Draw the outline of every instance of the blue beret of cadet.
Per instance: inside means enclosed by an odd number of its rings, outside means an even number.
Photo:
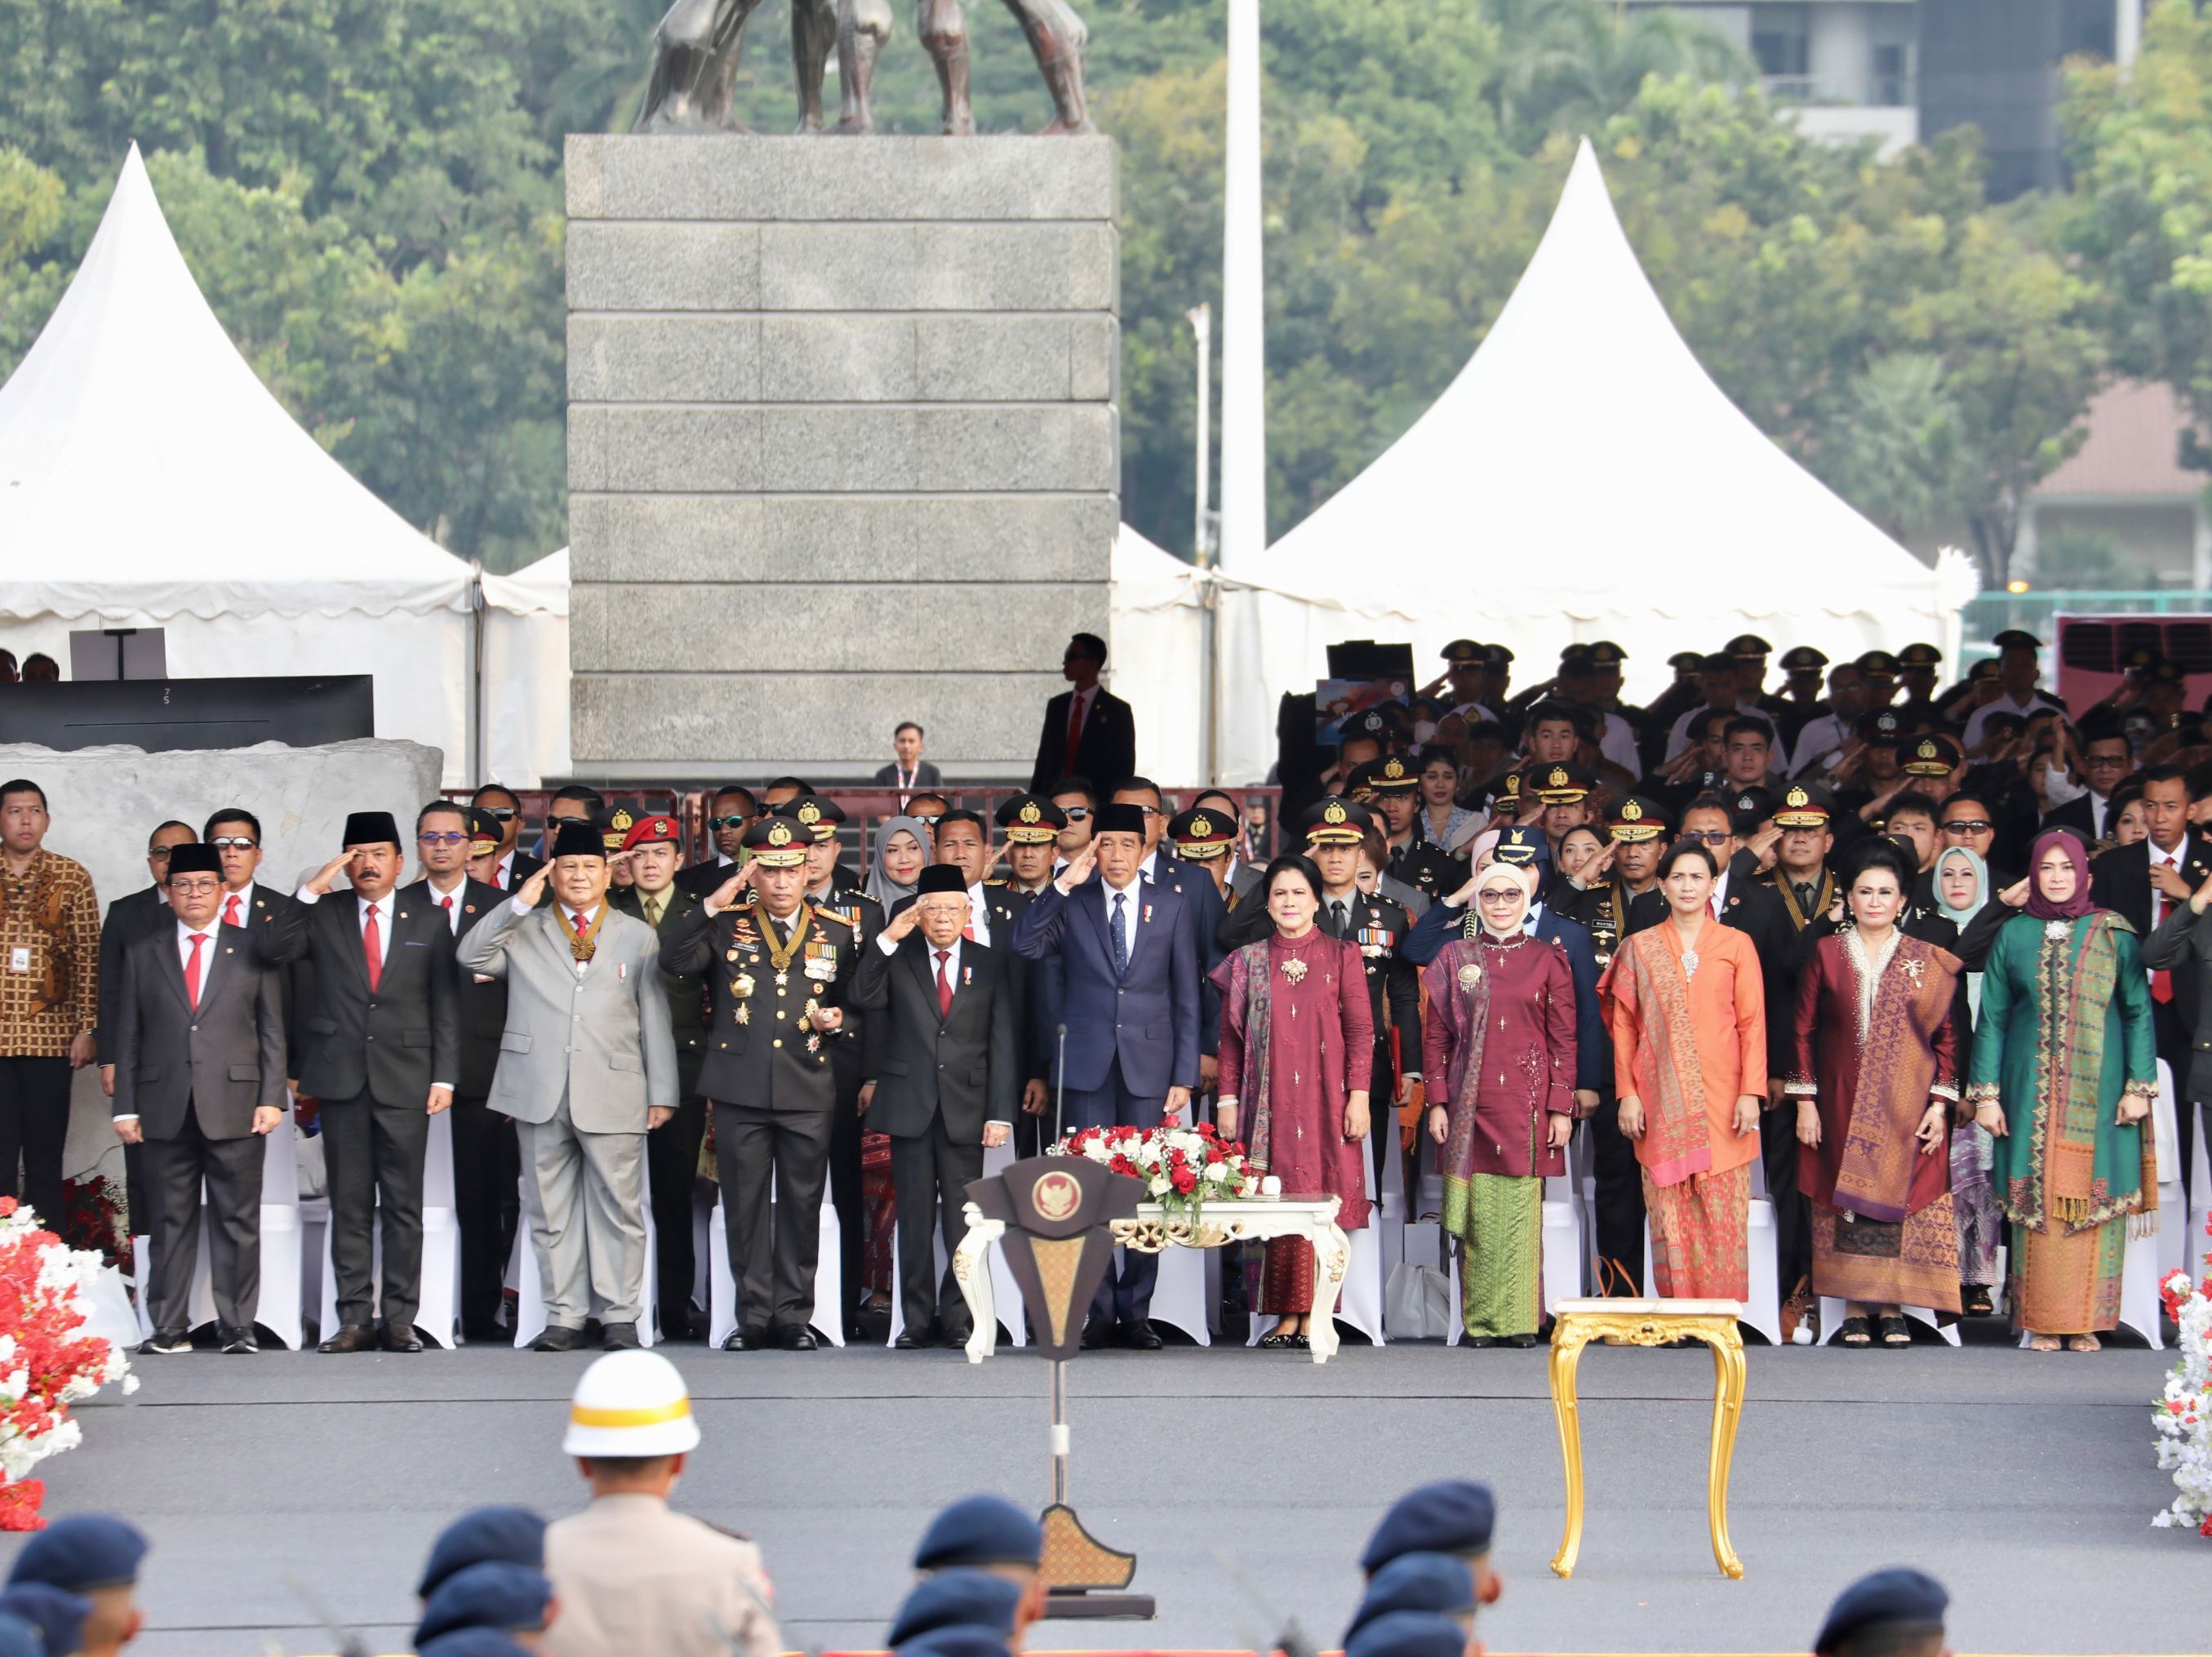
[[[417,1644],[418,1657],[527,1657],[526,1649],[501,1630],[478,1626],[459,1629]]]
[[[1347,1645],[1365,1624],[1393,1612],[1415,1611],[1449,1616],[1476,1610],[1477,1602],[1472,1577],[1466,1559],[1455,1555],[1423,1551],[1401,1555],[1376,1570],[1343,1637]]]
[[[1346,1657],[1464,1657],[1469,1636],[1454,1619],[1437,1612],[1400,1610],[1380,1616],[1362,1628],[1346,1645]]]
[[[488,1561],[459,1569],[441,1584],[429,1598],[415,1634],[417,1644],[465,1627],[483,1627],[507,1631],[541,1629],[552,1591],[549,1580],[539,1571],[506,1561]]]
[[[933,1570],[950,1566],[1020,1564],[1034,1567],[1039,1563],[1042,1550],[1042,1529],[1036,1517],[1003,1497],[978,1494],[952,1502],[931,1522],[917,1547],[914,1563],[917,1570]]]
[[[469,1565],[498,1560],[542,1570],[545,1521],[538,1514],[520,1507],[494,1506],[475,1509],[450,1522],[435,1539],[416,1590],[417,1598],[427,1599],[445,1580]]]
[[[1378,1524],[1360,1561],[1362,1570],[1370,1576],[1394,1558],[1422,1551],[1470,1557],[1489,1551],[1495,1515],[1494,1498],[1486,1486],[1467,1480],[1446,1480],[1419,1486],[1399,1498]]]
[[[896,1648],[920,1636],[942,1628],[963,1625],[988,1628],[1006,1636],[1013,1631],[1014,1614],[1023,1595],[1021,1585],[982,1569],[952,1567],[925,1577],[908,1593],[888,1634],[888,1644]]]
[[[8,1575],[8,1584],[43,1583],[76,1593],[135,1582],[149,1544],[139,1531],[122,1519],[103,1514],[79,1514],[57,1520],[24,1545]]]
[[[38,1630],[21,1618],[0,1612],[0,1657],[44,1657],[43,1642]]]
[[[58,1657],[81,1650],[82,1627],[92,1608],[89,1600],[45,1582],[27,1582],[11,1585],[0,1593],[0,1611],[29,1624],[41,1637],[43,1651]]]
[[[896,1648],[897,1657],[1010,1657],[1006,1636],[994,1630],[970,1624],[956,1624],[931,1630]]]
[[[1869,1573],[1846,1587],[1835,1599],[1812,1649],[1825,1657],[1856,1635],[1870,1630],[1918,1625],[1931,1630],[1942,1628],[1949,1598],[1943,1586],[1931,1576],[1913,1568],[1893,1567]]]

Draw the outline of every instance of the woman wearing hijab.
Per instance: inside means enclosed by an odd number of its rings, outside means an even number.
[[[1210,975],[1223,998],[1219,1035],[1218,1129],[1227,1138],[1243,1133],[1251,1164],[1278,1177],[1285,1194],[1336,1196],[1340,1202],[1337,1223],[1347,1231],[1370,1223],[1363,1156],[1370,1127],[1369,1089],[1376,1047],[1364,959],[1356,940],[1332,937],[1316,925],[1323,883],[1317,865],[1302,854],[1286,854],[1271,862],[1261,884],[1273,927],[1270,935],[1229,952]],[[1269,1349],[1306,1348],[1315,1285],[1313,1250],[1304,1240],[1285,1237],[1267,1242],[1259,1308],[1279,1320],[1260,1345]]]
[[[1898,930],[1916,872],[1899,847],[1879,840],[1861,853],[1845,896],[1850,924],[1814,943],[1799,975],[1795,1016],[1795,1065],[1784,1091],[1796,1101],[1800,1188],[1812,1206],[1814,1291],[1846,1302],[1838,1337],[1844,1346],[1910,1346],[1904,1304],[1959,1312],[1958,1236],[1949,1189],[1949,1126],[1960,1098],[1954,998],[1960,964],[1955,955]]]
[[[1978,1122],[1970,1120],[1954,1126],[1949,1157],[1951,1194],[1958,1235],[1961,1305],[1965,1316],[1985,1316],[1992,1313],[2002,1223],[1992,1181],[1995,1140]],[[1979,1013],[1982,972],[1970,969],[1995,940],[1991,923],[2002,925],[2003,905],[1993,903],[1987,866],[1981,856],[1967,847],[1951,847],[1939,855],[1932,873],[1938,912],[1952,922],[1960,936],[1960,957],[1968,969],[1961,973],[1966,1010],[1959,1030],[1961,1057],[1970,1049],[1974,1023]],[[1989,941],[1970,954],[1970,941],[1986,932]]]
[[[898,815],[884,820],[875,836],[871,871],[862,889],[882,906],[886,915],[897,904],[915,895],[921,871],[931,859],[933,844],[929,823],[920,818]]]
[[[1750,1165],[1760,1154],[1759,1120],[1768,1088],[1764,984],[1756,949],[1744,932],[1720,923],[1710,912],[1719,867],[1705,845],[1686,840],[1669,848],[1658,870],[1668,918],[1623,940],[1601,986],[1613,1046],[1620,1130],[1633,1143],[1643,1173],[1656,1294],[1666,1297],[1747,1299]]]
[[[2155,1058],[2148,983],[2137,941],[2125,920],[2091,904],[2086,853],[2069,831],[2051,830],[2034,843],[2025,912],[2005,922],[1986,962],[1967,1090],[1978,1124],[1996,1137],[1993,1176],[1998,1204],[2011,1226],[2007,1292],[2015,1326],[2029,1334],[2032,1350],[2098,1350],[2097,1332],[2117,1325],[2127,1220],[2154,1213],[2156,1183],[2150,1137],[2142,1130],[2155,1091]]]
[[[1460,1240],[1462,1326],[1469,1346],[1534,1346],[1541,1317],[1540,1261],[1542,1181],[1565,1173],[1564,1149],[1572,1131],[1577,1030],[1572,977],[1565,953],[1558,944],[1522,932],[1540,874],[1536,867],[1492,862],[1474,882],[1474,934],[1450,940],[1423,972],[1430,1007],[1424,1024],[1425,1076],[1445,1084],[1427,1112],[1428,1132],[1440,1147],[1444,1229]]]

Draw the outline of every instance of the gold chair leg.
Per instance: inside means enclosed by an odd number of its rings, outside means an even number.
[[[1579,1551],[1583,1519],[1583,1478],[1577,1386],[1577,1363],[1589,1336],[1571,1331],[1555,1341],[1549,1359],[1550,1386],[1565,1467],[1565,1528],[1561,1545],[1550,1567],[1559,1578],[1571,1578]]]
[[[1707,1336],[1715,1363],[1715,1398],[1709,1473],[1708,1508],[1711,1544],[1717,1565],[1724,1576],[1732,1580],[1742,1578],[1745,1567],[1730,1544],[1727,1519],[1727,1493],[1734,1448],[1746,1387],[1747,1366],[1739,1333],[1733,1329]]]

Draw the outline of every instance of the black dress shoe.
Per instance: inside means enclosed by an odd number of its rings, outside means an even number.
[[[924,1341],[917,1338],[910,1326],[902,1330],[892,1340],[893,1350],[921,1350],[925,1344]]]
[[[226,1354],[258,1355],[259,1349],[254,1331],[251,1326],[235,1327],[218,1325],[218,1341],[221,1351]]]
[[[1079,1340],[1080,1350],[1101,1350],[1112,1344],[1112,1326],[1101,1318],[1093,1316],[1086,1319],[1082,1330]]]
[[[375,1344],[375,1333],[368,1326],[356,1324],[341,1325],[337,1333],[319,1344],[318,1351],[324,1353],[354,1353],[373,1350]]]
[[[1122,1328],[1123,1343],[1133,1350],[1158,1350],[1164,1347],[1163,1338],[1148,1320],[1140,1320]]]
[[[582,1330],[550,1324],[532,1343],[529,1350],[537,1352],[563,1352],[581,1350],[584,1344],[584,1335]]]
[[[602,1326],[602,1334],[605,1349],[610,1351],[641,1349],[636,1326],[634,1322],[608,1321]]]
[[[783,1350],[795,1351],[812,1351],[817,1350],[817,1342],[809,1328],[804,1326],[784,1326],[773,1331],[775,1344]]]
[[[411,1324],[395,1326],[387,1326],[382,1332],[381,1342],[384,1351],[398,1354],[419,1353],[423,1350],[423,1344]]]
[[[727,1351],[758,1350],[766,1349],[770,1344],[766,1331],[757,1328],[740,1328],[732,1331],[722,1344],[722,1350]]]
[[[1486,1349],[1494,1347],[1499,1344],[1497,1338],[1488,1337],[1463,1336],[1462,1344],[1469,1350]]]
[[[964,1349],[972,1336],[972,1328],[954,1326],[945,1328],[941,1334],[941,1343],[944,1347],[955,1350]]]
[[[1539,1344],[1537,1336],[1532,1332],[1524,1332],[1500,1338],[1498,1344],[1504,1346],[1522,1350],[1533,1349]]]
[[[192,1350],[189,1331],[181,1329],[158,1329],[137,1348],[140,1355],[172,1354],[188,1352]]]

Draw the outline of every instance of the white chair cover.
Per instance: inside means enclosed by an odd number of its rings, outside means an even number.
[[[826,1188],[821,1209],[815,1300],[810,1327],[836,1347],[844,1346],[839,1222]],[[737,1328],[737,1293],[731,1264],[723,1205],[718,1199],[709,1219],[708,1255],[710,1263],[709,1341],[717,1347]]]

